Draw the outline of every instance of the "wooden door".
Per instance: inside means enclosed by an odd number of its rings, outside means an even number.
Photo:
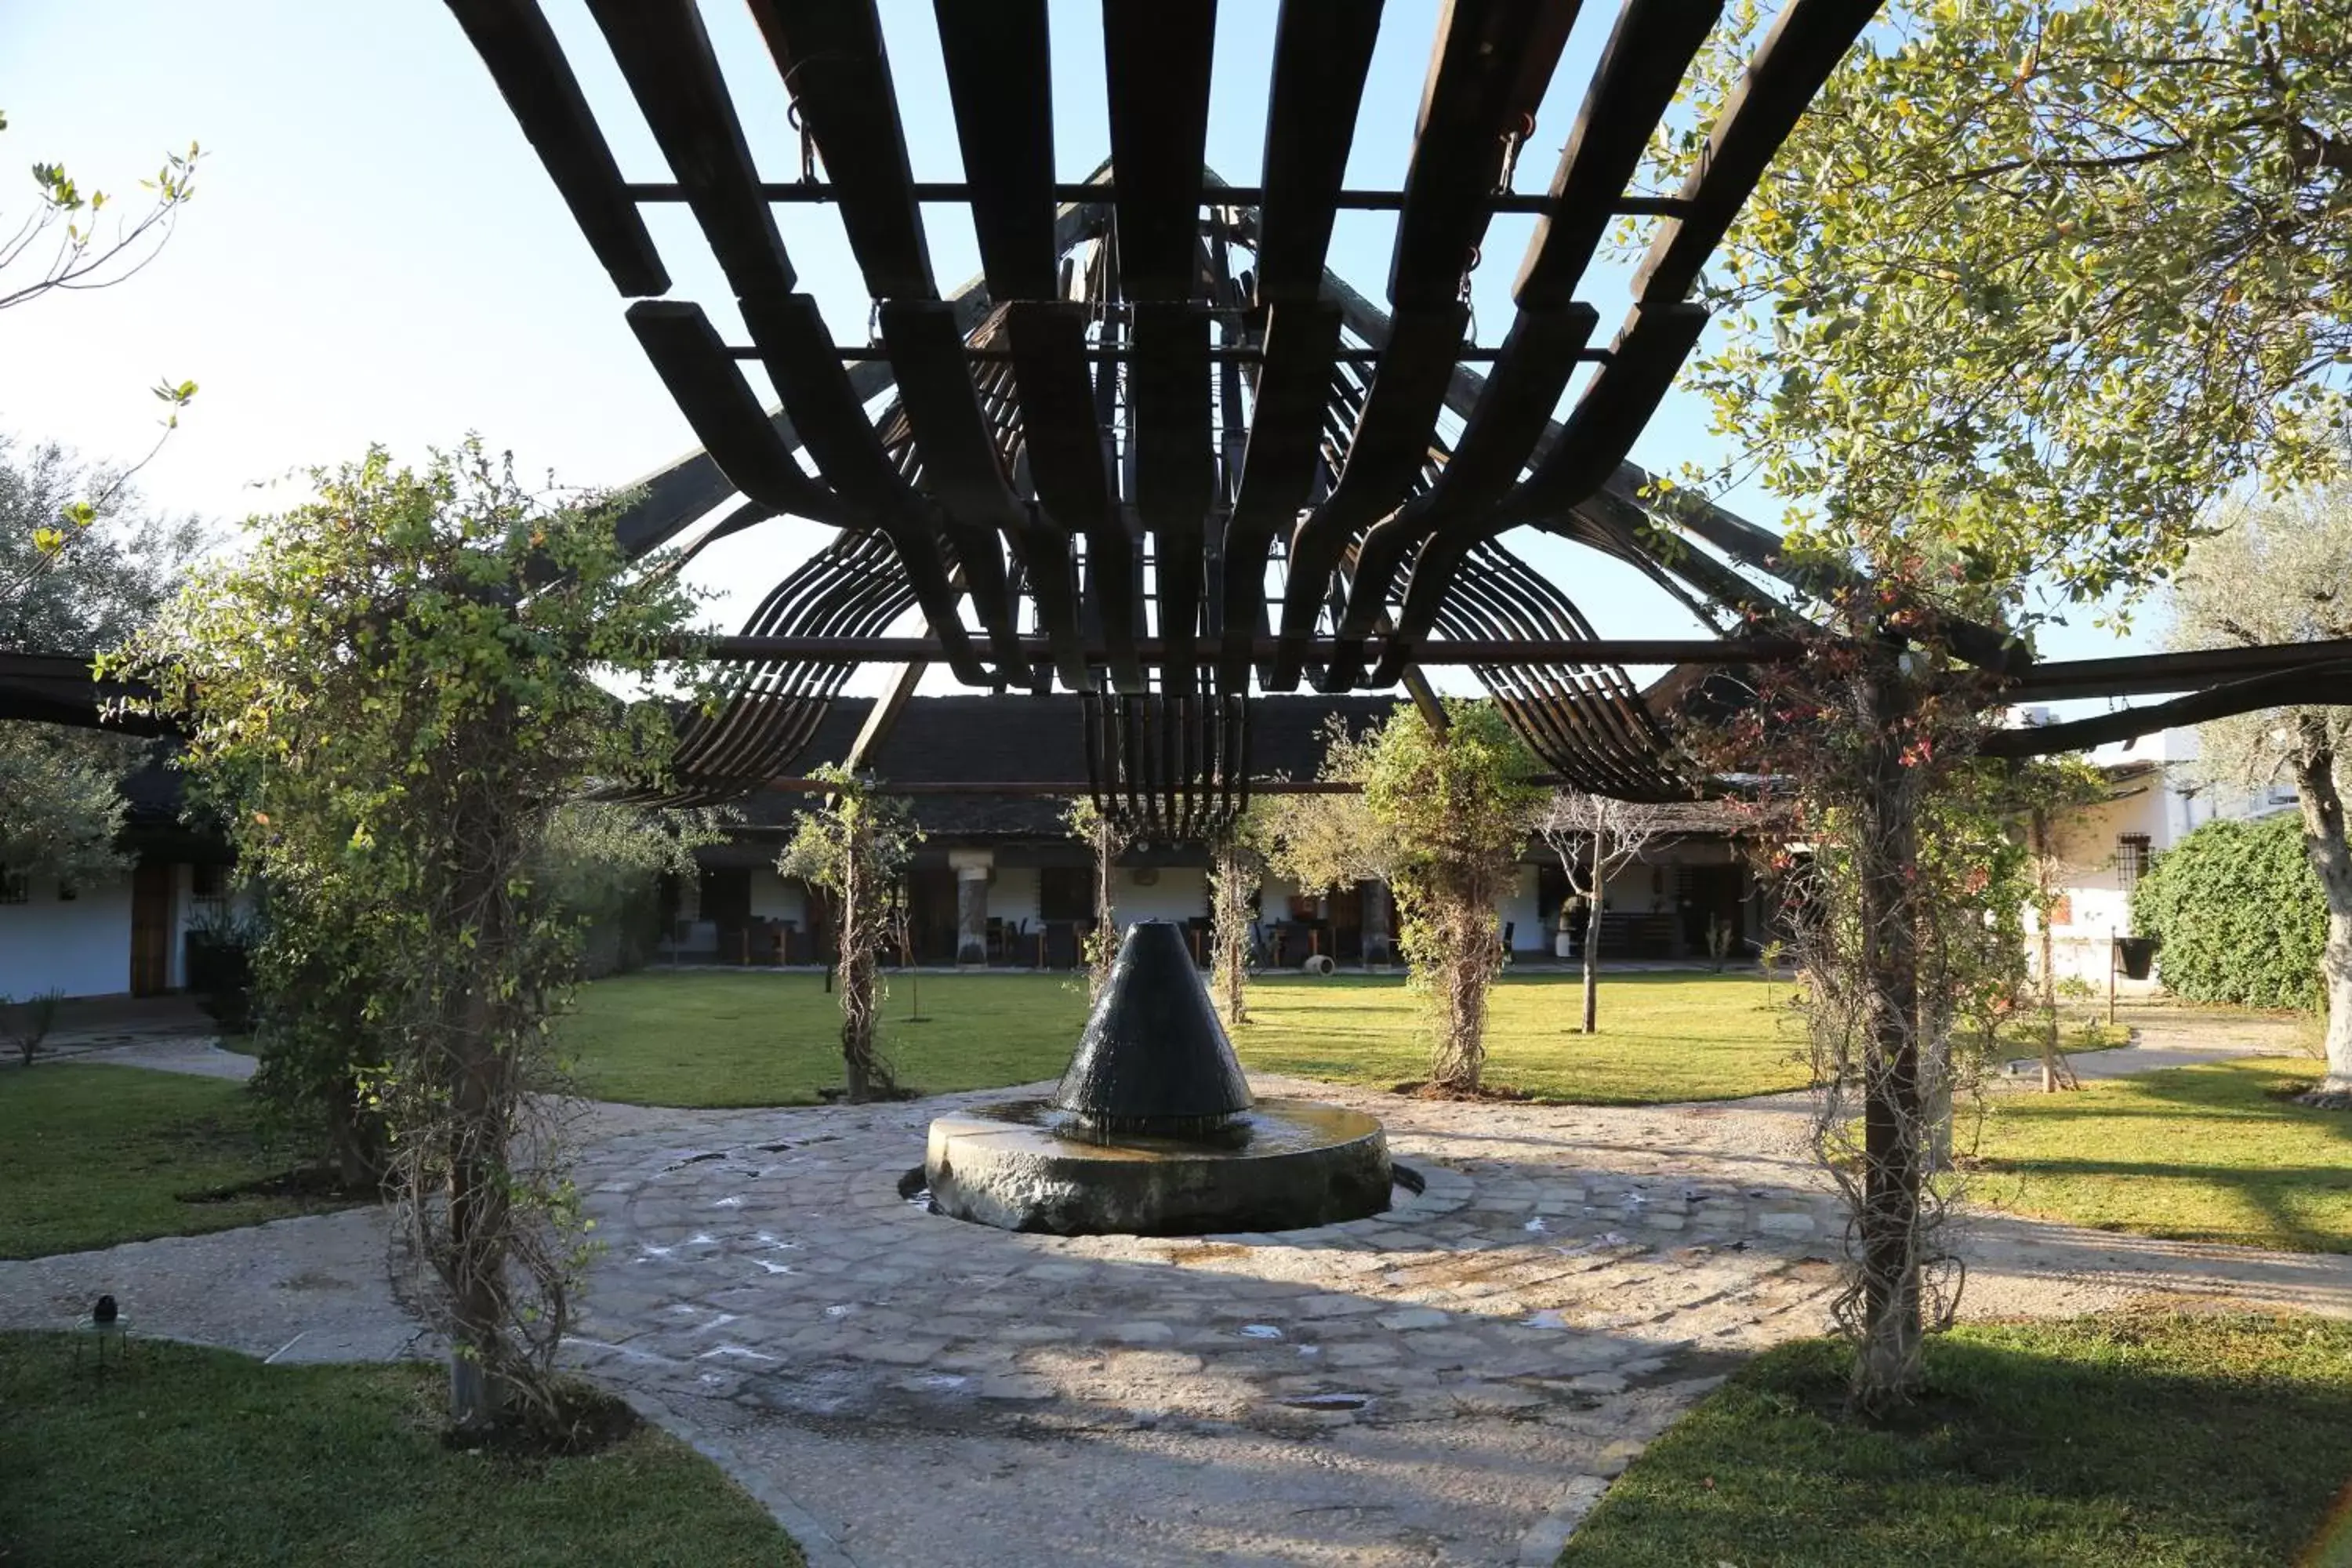
[[[175,868],[173,864],[142,859],[136,866],[132,877],[131,932],[129,988],[133,995],[161,994],[169,988],[171,941],[174,923]]]

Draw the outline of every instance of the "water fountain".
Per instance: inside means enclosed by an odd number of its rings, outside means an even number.
[[[1368,1114],[1313,1100],[1254,1098],[1176,925],[1145,921],[1131,928],[1055,1096],[940,1117],[930,1124],[924,1173],[935,1207],[956,1217],[1011,1229],[1072,1235],[1105,1233],[1173,1235],[1294,1229],[1361,1217],[1390,1207],[1393,1174],[1381,1121]]]

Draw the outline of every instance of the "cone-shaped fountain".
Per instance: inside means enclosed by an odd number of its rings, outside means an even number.
[[[1392,1173],[1381,1123],[1370,1115],[1316,1101],[1254,1099],[1175,925],[1146,921],[1129,931],[1107,985],[1053,1100],[1020,1101],[935,1120],[930,1128],[924,1172],[935,1205],[947,1215],[1005,1228],[1066,1234],[1188,1234],[1295,1229],[1360,1217],[1389,1207]]]

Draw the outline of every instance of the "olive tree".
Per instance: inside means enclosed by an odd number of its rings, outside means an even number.
[[[656,780],[667,764],[673,731],[662,701],[622,700],[598,681],[653,679],[673,657],[691,605],[670,574],[620,555],[609,505],[537,495],[517,483],[510,466],[472,439],[418,469],[395,465],[383,450],[313,475],[313,501],[253,523],[245,552],[202,571],[110,669],[156,688],[155,707],[184,716],[192,792],[229,822],[243,867],[283,898],[257,977],[325,979],[324,995],[362,1023],[374,1060],[352,1064],[387,1131],[391,1182],[413,1252],[429,1269],[432,1308],[452,1343],[451,1415],[463,1427],[556,1415],[552,1360],[571,1314],[582,1243],[566,1158],[537,1092],[554,1086],[547,1027],[573,973],[575,934],[537,881],[551,823],[565,802],[601,784]],[[304,1016],[302,999],[280,990],[263,1007]]]
[[[2352,637],[2352,486],[2337,484],[2270,503],[2231,508],[2220,530],[2194,544],[2170,595],[2172,647],[2188,649]],[[2291,779],[2297,793],[2305,853],[2326,902],[2326,937],[2320,965],[2326,1013],[2326,1076],[2310,1099],[2352,1108],[2352,847],[2347,847],[2343,795],[2352,781],[2352,704],[2312,705],[2240,715],[2201,726],[2200,768],[2210,780],[2226,786],[2253,790]],[[2344,695],[2352,699],[2352,675],[2346,676]]]
[[[2352,0],[2291,0],[2248,8],[2167,6],[2149,0],[1897,0],[1832,72],[1727,235],[1697,291],[1722,328],[1695,375],[1734,455],[1720,469],[1685,473],[1685,492],[1748,474],[1788,505],[1789,535],[1769,561],[1845,640],[1780,693],[1774,739],[1826,721],[1843,736],[1811,773],[1824,823],[1849,825],[1862,937],[1838,950],[1872,1016],[1864,1100],[1874,1152],[1856,1397],[1869,1405],[1908,1396],[1918,1376],[1920,1184],[1917,926],[1924,813],[1963,781],[1985,727],[1967,715],[1999,698],[1954,676],[1955,612],[2026,637],[2049,612],[2037,584],[2078,602],[2143,594],[2177,563],[2219,496],[2255,476],[2279,488],[2321,479],[2339,468],[2340,363],[2352,343],[2340,283],[2351,254]],[[1707,154],[1704,128],[1736,93],[1776,8],[1739,0],[1689,77],[1690,115],[1668,117],[1654,172],[1668,189]]]

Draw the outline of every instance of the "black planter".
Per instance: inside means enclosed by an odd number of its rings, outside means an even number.
[[[2148,979],[2153,960],[2160,941],[2153,936],[2117,937],[2115,942],[2117,961],[2125,976],[2137,981]]]

